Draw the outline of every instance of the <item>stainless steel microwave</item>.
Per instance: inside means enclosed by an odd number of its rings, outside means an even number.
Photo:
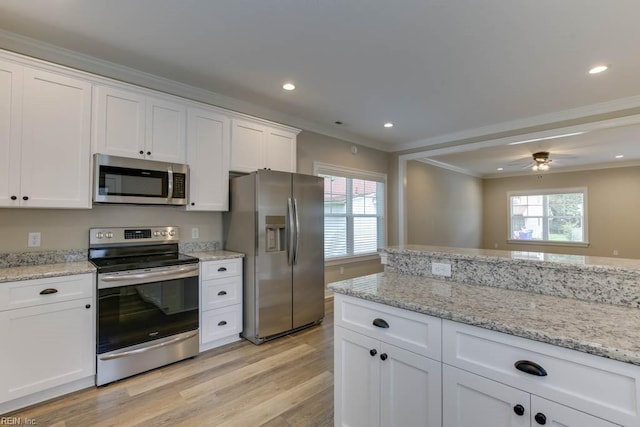
[[[162,162],[149,160],[128,158],[99,154],[94,154],[94,174],[93,197],[94,203],[115,203],[138,204],[171,205],[186,205],[189,179],[189,170],[188,165]]]

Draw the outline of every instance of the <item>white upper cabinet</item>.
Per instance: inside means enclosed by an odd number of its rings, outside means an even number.
[[[228,211],[228,198],[229,188],[228,184],[229,164],[230,129],[230,120],[227,116],[206,108],[189,108],[187,118],[187,161],[190,167],[190,184],[187,210],[196,211]]]
[[[296,154],[296,134],[285,130],[269,128],[267,131],[267,138],[265,154],[266,158],[266,168],[280,171],[295,172],[297,163]]]
[[[249,120],[233,119],[231,137],[231,170],[238,172],[250,172],[265,168],[287,172],[296,172],[296,133],[267,125],[260,122],[254,122]]]
[[[3,167],[0,173],[0,206],[46,208],[90,208],[90,141],[91,83],[62,74],[3,62],[0,66],[0,131],[1,135],[0,150],[3,154],[1,162]]]
[[[98,153],[127,157],[179,163],[185,163],[186,133],[186,108],[183,104],[158,97],[149,96],[145,93],[106,86],[96,86],[94,96],[93,137],[94,151]]]
[[[10,63],[0,62],[0,206],[19,206],[18,196],[20,195],[20,146],[21,142],[22,80],[22,66]]]

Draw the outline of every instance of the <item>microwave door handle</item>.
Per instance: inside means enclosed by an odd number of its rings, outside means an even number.
[[[171,168],[169,168],[168,171],[168,194],[167,196],[168,200],[174,199],[173,198],[173,194],[174,190],[173,185],[173,172]]]

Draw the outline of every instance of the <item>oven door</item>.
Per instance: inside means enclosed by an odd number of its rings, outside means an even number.
[[[97,353],[102,354],[116,350],[198,329],[199,322],[198,279],[198,264],[183,265],[150,269],[98,274],[98,310],[97,332],[98,338]]]

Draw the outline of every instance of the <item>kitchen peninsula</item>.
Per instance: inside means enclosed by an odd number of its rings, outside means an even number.
[[[458,426],[501,425],[500,414],[506,425],[543,425],[548,421],[580,426],[640,425],[640,261],[552,254],[406,245],[382,249],[381,254],[386,272],[333,283],[329,287],[336,292],[335,313],[336,426],[361,417],[354,408],[366,408],[374,415],[367,422],[377,425],[435,425]],[[353,395],[354,390],[372,386],[372,380],[380,383],[376,396]]]

